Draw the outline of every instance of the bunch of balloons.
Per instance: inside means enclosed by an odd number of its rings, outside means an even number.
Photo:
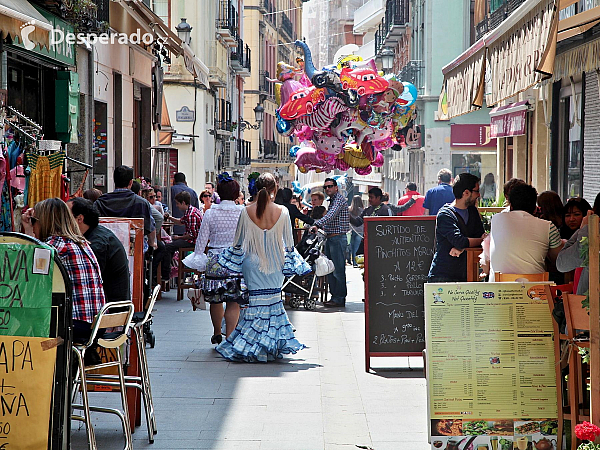
[[[280,105],[277,111],[277,131],[284,136],[296,136],[301,144],[291,148],[290,153],[302,173],[312,170],[319,172],[329,172],[334,169],[347,170],[352,167],[358,175],[367,175],[375,168],[383,165],[383,150],[392,147],[399,148],[402,141],[402,131],[415,116],[416,87],[408,82],[403,82],[394,74],[380,76],[373,60],[365,62],[359,57],[352,55],[341,60],[338,65],[327,66],[319,70],[315,70],[310,50],[306,43],[298,40],[295,45],[301,48],[305,59],[297,58],[298,68],[279,61],[277,68],[277,78],[269,81],[277,82],[276,99]]]

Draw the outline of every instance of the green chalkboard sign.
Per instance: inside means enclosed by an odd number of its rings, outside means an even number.
[[[26,245],[14,243],[0,243],[0,335],[11,336],[49,337],[52,305],[53,261],[53,248],[45,245]]]

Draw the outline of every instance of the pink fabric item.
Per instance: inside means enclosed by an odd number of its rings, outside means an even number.
[[[22,165],[18,165],[13,168],[10,172],[10,179],[11,187],[16,188],[21,191],[24,191],[25,187],[25,183],[26,179],[24,173],[24,169]],[[4,174],[4,165],[0,169]],[[3,184],[4,175],[0,179]]]
[[[577,292],[577,288],[580,280],[583,268],[579,267],[580,268],[576,268],[574,273],[573,288],[573,292]]]

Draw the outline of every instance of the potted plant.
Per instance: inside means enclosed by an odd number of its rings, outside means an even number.
[[[588,422],[584,422],[575,426],[575,434],[579,440],[584,441],[579,445],[578,450],[600,450],[600,444],[595,444],[594,441],[600,434],[600,428],[597,426]]]

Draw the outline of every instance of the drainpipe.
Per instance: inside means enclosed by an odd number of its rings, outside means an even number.
[[[92,130],[94,129],[93,125],[94,105],[95,88],[94,65],[94,55],[95,45],[89,44],[90,45],[88,53],[88,84],[87,113],[85,116],[85,127],[88,134],[87,143],[87,151],[86,160],[90,165],[94,166],[93,151],[93,135]],[[92,168],[86,182],[86,188],[93,188],[94,168]],[[112,192],[109,188],[109,184],[108,169],[107,171],[105,185],[107,192]]]

